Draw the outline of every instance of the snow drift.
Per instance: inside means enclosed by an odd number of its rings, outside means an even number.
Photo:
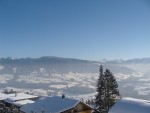
[[[116,103],[110,110],[109,113],[150,113],[150,101],[146,100],[143,100],[131,98],[125,97],[127,98],[123,98]]]

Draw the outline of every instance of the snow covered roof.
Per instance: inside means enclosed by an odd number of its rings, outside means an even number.
[[[20,106],[30,103],[34,103],[36,101],[28,100],[23,100],[19,101],[12,103],[18,106]]]
[[[8,96],[6,100],[5,98],[5,102],[11,103],[16,101],[29,99],[36,98],[37,98],[37,96],[23,93],[15,93],[13,94],[8,94]]]
[[[46,113],[58,113],[64,111],[65,111],[72,108],[76,106],[80,101],[78,100],[67,98],[66,97],[64,98],[58,97],[60,96],[56,96],[50,97],[51,96],[43,98],[37,100],[37,101],[34,102],[36,103],[28,104],[27,104],[22,107],[21,106],[21,111],[23,111],[27,113],[30,113],[32,111],[39,113],[41,113],[44,108],[45,112]]]
[[[128,97],[124,98],[123,98],[116,103],[110,110],[109,113],[150,113],[150,101],[137,99],[131,98],[126,98]]]
[[[9,96],[7,94],[1,93],[0,94],[0,100],[4,100]]]

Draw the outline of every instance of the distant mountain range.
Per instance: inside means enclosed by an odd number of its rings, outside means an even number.
[[[0,65],[6,68],[0,71],[0,74],[5,73],[9,74],[27,74],[33,72],[34,70],[38,71],[41,67],[47,70],[48,73],[57,73],[55,72],[62,73],[66,73],[71,71],[74,72],[96,72],[97,70],[97,65],[96,65],[91,61],[77,59],[69,58],[51,57],[43,57],[39,58],[22,58],[18,59],[8,58],[1,58],[0,61]],[[14,69],[15,69],[15,73],[14,73]]]
[[[133,63],[137,64],[135,63],[150,63],[150,58],[137,58],[133,59],[123,60],[122,59],[110,60],[105,60],[102,62],[109,63],[125,63],[123,64],[129,63],[129,64]]]
[[[88,60],[84,60],[73,58],[66,58],[51,56],[42,56],[44,57],[36,58],[29,58],[31,57],[23,58],[14,58],[10,57],[4,58],[0,58],[0,63],[7,62],[21,62],[19,63],[23,62],[21,63],[26,62],[26,63],[29,62],[43,62],[43,61],[45,62],[46,61],[55,63],[53,62],[58,62],[56,63],[61,62],[59,63],[65,62],[67,63],[68,62],[72,63],[85,62],[83,63],[87,62],[91,62],[106,63],[150,63],[150,58],[139,58],[124,60],[123,59],[109,60],[106,59],[101,61]]]
[[[104,68],[108,68],[113,72],[121,72],[128,73],[133,71],[134,70],[124,65],[127,64],[146,64],[150,63],[150,58],[134,59],[124,61],[126,60],[124,60],[118,59],[120,60],[114,60],[96,61],[83,60],[71,58],[66,58],[47,56],[49,57],[31,58],[21,58],[17,59],[9,57],[7,58],[0,58],[0,74],[12,74],[17,75],[24,74],[28,74],[36,70],[37,71],[41,71],[38,69],[42,68],[47,69],[45,70],[49,73],[66,73],[72,71],[72,72],[87,73],[91,73],[95,72],[95,73],[99,71],[99,65],[104,65]],[[2,67],[6,67],[2,69],[1,69]]]

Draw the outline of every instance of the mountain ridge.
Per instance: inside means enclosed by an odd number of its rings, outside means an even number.
[[[0,62],[5,61],[11,61],[26,60],[35,60],[46,59],[61,60],[68,60],[72,61],[70,60],[74,61],[72,60],[77,61],[91,62],[106,63],[118,63],[116,64],[123,63],[150,63],[150,57],[144,58],[134,58],[125,60],[121,59],[107,60],[108,59],[102,60],[97,61],[99,60],[88,60],[76,58],[70,58],[64,57],[50,56],[42,56],[38,58],[27,57],[25,58],[14,58],[12,57],[0,58]]]

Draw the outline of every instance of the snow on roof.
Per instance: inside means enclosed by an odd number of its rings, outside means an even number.
[[[21,106],[21,111],[23,111],[27,113],[30,113],[32,111],[39,113],[41,113],[44,108],[45,112],[46,113],[58,113],[74,107],[81,101],[77,100],[64,97],[66,98],[64,98],[57,96],[49,97],[51,96],[43,98],[37,100],[37,101],[34,102],[36,103],[28,104],[27,104],[22,107]]]
[[[15,93],[13,94],[9,94],[6,100],[4,101],[10,103],[11,103],[16,101],[28,99],[37,98],[37,96],[23,93]]]
[[[19,101],[12,103],[18,106],[20,106],[30,103],[34,103],[36,101],[28,100],[23,100]]]
[[[1,93],[0,94],[0,100],[4,100],[9,96],[7,94]]]
[[[110,110],[109,113],[150,113],[150,101],[146,100],[143,100],[131,98],[125,97],[127,98],[123,98],[116,103]]]

